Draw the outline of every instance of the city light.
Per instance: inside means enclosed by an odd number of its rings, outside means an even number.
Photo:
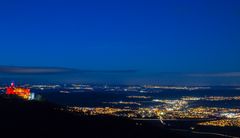
[[[15,87],[15,84],[13,83],[12,82],[10,86],[6,88],[6,94],[9,95],[16,95],[23,98],[24,99],[29,100],[33,100],[35,96],[35,94],[30,92],[30,89],[26,88],[19,87]]]

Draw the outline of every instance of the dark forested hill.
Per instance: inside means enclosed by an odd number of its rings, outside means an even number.
[[[117,138],[154,138],[187,137],[181,134],[170,131],[161,127],[152,126],[147,124],[140,125],[136,125],[136,122],[126,119],[107,116],[81,116],[57,110],[58,106],[50,103],[45,102],[27,101],[22,100],[18,98],[0,96],[0,137],[15,138],[44,138],[48,137],[57,138]]]

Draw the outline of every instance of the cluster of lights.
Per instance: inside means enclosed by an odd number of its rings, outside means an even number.
[[[30,90],[31,89],[19,87],[15,87],[15,84],[13,83],[11,83],[11,86],[7,87],[6,90],[6,94],[9,95],[16,95],[23,98],[23,99],[30,100],[34,99],[34,93],[31,93]]]
[[[198,125],[206,126],[210,126],[223,127],[240,127],[240,119],[223,119],[219,120],[211,121],[200,123]]]

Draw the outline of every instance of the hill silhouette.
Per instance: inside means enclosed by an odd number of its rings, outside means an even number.
[[[144,124],[138,125],[135,121],[124,118],[119,118],[111,116],[93,116],[77,115],[67,112],[55,110],[61,106],[46,102],[26,101],[16,97],[8,97],[1,95],[0,98],[0,137],[17,138],[49,138],[47,137],[56,138],[157,138],[188,137],[192,135],[188,134],[183,134],[168,130],[163,127],[155,126],[148,124]]]

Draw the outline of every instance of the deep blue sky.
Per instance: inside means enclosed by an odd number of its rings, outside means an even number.
[[[163,1],[159,0],[88,0],[84,1],[78,0],[74,1],[70,0],[14,0],[0,0],[0,65],[29,66],[50,66],[97,70],[109,70],[134,69],[143,71],[158,72],[240,72],[240,0],[167,0]]]

